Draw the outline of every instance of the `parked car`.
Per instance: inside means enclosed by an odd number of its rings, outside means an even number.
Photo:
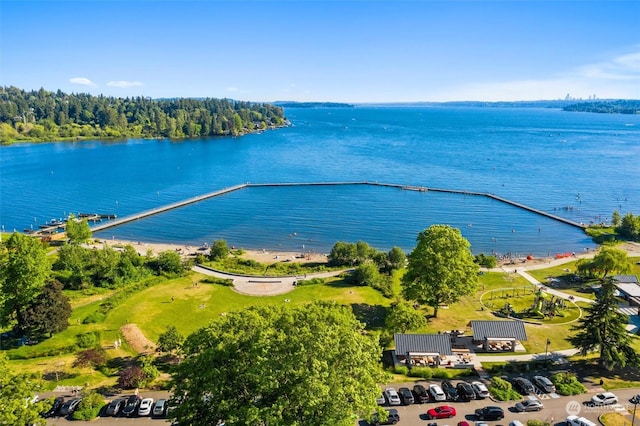
[[[155,404],[152,412],[152,416],[157,417],[164,417],[167,408],[168,402],[166,399],[158,399]],[[384,397],[382,397],[382,398],[384,402]]]
[[[514,409],[519,412],[524,412],[539,411],[543,409],[544,405],[538,400],[523,400],[523,401],[516,403]]]
[[[56,397],[53,402],[52,407],[41,415],[45,418],[48,418],[55,417],[58,412],[63,404],[64,402],[64,398],[62,397]]]
[[[490,393],[487,388],[483,383],[478,381],[474,381],[471,385],[477,397],[477,398],[482,399],[490,397]]]
[[[379,420],[377,413],[374,413],[371,420],[368,424],[379,426],[377,425],[382,425],[395,424],[400,421],[400,417],[397,409],[386,409],[388,416],[386,421]]]
[[[138,415],[141,416],[148,416],[151,414],[151,410],[154,402],[153,398],[145,398],[141,400],[138,410]]]
[[[105,416],[114,416],[118,415],[126,403],[126,398],[118,398],[116,399],[111,401],[107,406],[105,410]]]
[[[455,386],[449,381],[447,380],[443,380],[441,386],[445,394],[447,399],[450,401],[457,401],[458,399],[458,393]]]
[[[72,414],[75,409],[82,399],[80,398],[73,398],[64,402],[60,408],[59,412],[60,416],[66,416]]]
[[[458,397],[460,400],[469,401],[475,399],[476,395],[472,387],[469,383],[465,382],[459,382],[456,386],[456,388],[458,393]]]
[[[446,396],[442,389],[437,385],[432,383],[429,387],[429,391],[432,397],[431,399],[434,401],[446,401]]]
[[[470,424],[466,421],[461,421],[457,423],[457,426],[470,426]]]
[[[517,391],[523,395],[526,395],[535,394],[535,388],[531,382],[527,379],[522,377],[519,377],[514,380],[514,387]]]
[[[546,393],[552,393],[556,392],[556,390],[555,386],[551,381],[551,380],[544,376],[543,376],[538,375],[533,377],[533,381],[536,386],[541,390]]]
[[[414,398],[412,393],[410,389],[406,387],[402,387],[398,389],[398,393],[400,397],[401,401],[403,405],[407,405],[414,404]]]
[[[524,426],[524,425],[521,421],[517,420],[514,420],[509,423],[509,426]]]
[[[135,415],[142,399],[136,395],[130,395],[127,399],[125,406],[121,409],[121,414],[128,417],[131,417]]]
[[[424,403],[429,402],[430,398],[429,393],[426,388],[422,385],[420,384],[416,384],[413,388],[414,400],[415,402],[420,403]]]
[[[397,392],[394,388],[386,388],[384,392],[386,400],[388,405],[401,405],[401,401],[399,396]]]
[[[386,403],[386,399],[384,393],[381,393],[379,397],[377,398],[376,399],[377,404],[380,405],[385,405]]]
[[[594,405],[607,405],[616,404],[618,403],[618,399],[616,395],[611,392],[605,392],[592,396],[591,401]]]
[[[571,415],[566,418],[566,424],[569,426],[597,426],[596,423],[589,420],[583,417],[579,417],[575,415]]]
[[[483,408],[474,410],[476,417],[480,420],[500,420],[504,418],[504,411],[501,407],[495,406],[488,406]]]
[[[435,419],[450,418],[456,416],[456,408],[449,406],[439,406],[432,408],[427,411],[427,415],[428,419]]]

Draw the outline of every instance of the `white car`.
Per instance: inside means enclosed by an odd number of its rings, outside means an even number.
[[[384,392],[385,397],[389,405],[401,405],[401,401],[399,396],[397,392],[394,388],[386,388]]]
[[[490,393],[487,388],[483,383],[478,381],[475,381],[471,383],[472,387],[478,398],[486,398],[490,397]]]
[[[618,399],[614,393],[610,392],[605,392],[592,396],[591,401],[593,404],[598,405],[607,405],[616,404],[618,403]]]
[[[138,415],[141,416],[148,416],[151,414],[151,410],[154,402],[153,398],[143,398],[141,402],[138,411]]]
[[[446,395],[439,385],[435,384],[433,384],[429,386],[429,391],[432,396],[434,401],[446,401]]]

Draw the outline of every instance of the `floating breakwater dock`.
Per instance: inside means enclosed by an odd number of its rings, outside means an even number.
[[[275,183],[245,183],[217,190],[212,192],[148,210],[99,224],[92,227],[92,231],[96,232],[148,217],[185,206],[247,188],[254,187],[297,187],[362,185],[396,188],[402,190],[422,192],[436,192],[485,197],[555,220],[584,230],[587,226],[584,224],[531,207],[490,193],[486,193],[453,189],[435,188],[420,186],[413,186],[398,184],[362,181],[355,181],[353,182],[307,182]]]

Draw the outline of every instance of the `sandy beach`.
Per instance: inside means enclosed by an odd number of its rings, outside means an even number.
[[[96,239],[87,246],[94,248],[101,248],[104,244],[116,248],[123,247],[129,245],[133,246],[139,254],[144,255],[150,250],[154,255],[166,251],[175,251],[181,254],[184,259],[194,256],[199,253],[208,254],[209,246],[197,246],[169,243],[152,243],[139,241]],[[244,250],[243,258],[257,261],[263,263],[272,263],[285,261],[301,263],[310,262],[324,263],[329,261],[326,253],[307,253],[264,250]],[[498,267],[512,266],[531,267],[558,264],[581,258],[592,258],[598,250],[590,250],[584,252],[572,254],[566,253],[570,256],[558,258],[554,257],[549,258],[543,257],[528,259],[524,258],[499,260]],[[617,247],[627,252],[630,257],[640,257],[640,243],[623,243]]]
[[[209,254],[209,247],[167,243],[153,243],[138,241],[132,241],[112,239],[94,239],[93,242],[86,246],[98,249],[106,245],[117,249],[129,245],[133,246],[139,254],[144,255],[150,250],[155,255],[167,251],[176,251],[184,258],[192,257],[199,253],[205,254]],[[308,253],[262,250],[247,250],[243,249],[244,253],[241,257],[264,263],[272,263],[285,261],[301,263],[310,262],[324,263],[328,261],[327,255],[319,253]]]

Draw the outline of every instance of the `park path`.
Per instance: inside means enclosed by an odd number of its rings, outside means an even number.
[[[316,278],[326,278],[333,277],[352,270],[348,269],[333,271],[319,273],[277,277],[271,276],[250,276],[226,273],[202,266],[203,265],[197,265],[192,268],[193,271],[201,274],[223,279],[229,279],[233,280],[233,288],[236,292],[248,295],[261,296],[269,296],[283,294],[287,293],[295,289],[295,283],[298,281]]]

